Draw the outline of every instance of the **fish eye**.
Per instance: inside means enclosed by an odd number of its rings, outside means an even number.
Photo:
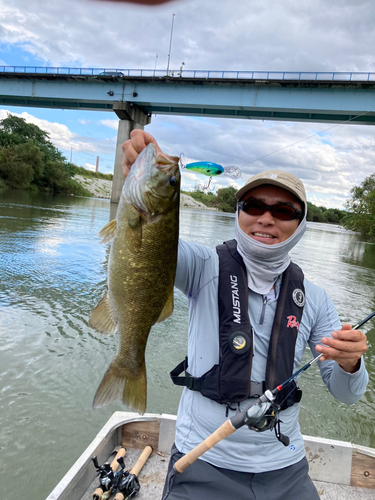
[[[176,177],[173,176],[169,178],[169,185],[171,186],[175,186],[177,185],[177,181]]]

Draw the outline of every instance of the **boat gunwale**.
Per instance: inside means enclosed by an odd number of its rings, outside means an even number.
[[[104,462],[121,440],[123,426],[135,422],[160,422],[159,445],[158,451],[169,453],[170,448],[173,443],[174,431],[176,416],[167,414],[148,414],[140,415],[136,413],[117,411],[110,418],[98,433],[90,444],[64,476],[50,494],[46,500],[79,500],[94,479],[96,474],[94,467],[89,467],[95,454],[100,463]],[[353,458],[357,455],[369,457],[369,461],[375,460],[375,449],[342,441],[303,435],[306,453],[310,469],[310,476],[312,480],[347,486],[353,485],[352,474],[352,466]],[[355,487],[359,486],[363,488],[367,486],[353,483]],[[336,472],[331,468],[337,463]],[[375,470],[369,474],[375,476]]]

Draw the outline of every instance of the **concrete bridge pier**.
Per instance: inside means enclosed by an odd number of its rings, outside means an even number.
[[[122,188],[125,180],[122,173],[121,167],[122,157],[123,159],[122,144],[129,139],[131,131],[135,129],[139,129],[143,130],[145,125],[149,124],[151,121],[151,116],[145,113],[139,109],[126,102],[118,102],[113,105],[113,110],[117,115],[120,120],[118,130],[116,150],[111,199],[111,203],[118,203],[120,199]]]

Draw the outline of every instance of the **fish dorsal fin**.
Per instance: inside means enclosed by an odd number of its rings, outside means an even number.
[[[111,242],[114,238],[116,231],[117,226],[116,221],[116,219],[113,219],[102,228],[98,235],[103,239],[100,242],[101,244]]]
[[[173,288],[171,292],[169,295],[161,313],[157,321],[157,322],[161,322],[165,320],[171,316],[173,312],[174,301],[173,290]]]
[[[106,334],[113,334],[116,330],[117,327],[113,317],[108,296],[108,292],[106,292],[103,297],[97,305],[93,310],[90,316],[89,321],[89,325],[96,330],[101,333]]]

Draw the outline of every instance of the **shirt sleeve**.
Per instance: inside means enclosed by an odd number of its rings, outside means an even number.
[[[331,394],[340,401],[347,404],[354,404],[362,397],[366,390],[369,378],[365,366],[364,360],[362,356],[359,370],[352,374],[344,371],[337,362],[330,360],[323,361],[318,363],[322,379]],[[332,337],[332,332],[341,328],[341,323],[334,305],[326,293],[322,290],[322,296],[316,311],[316,320],[312,329],[309,341],[309,345],[315,357],[319,355],[315,348],[321,341],[322,337]]]
[[[207,263],[211,263],[214,251],[203,245],[199,244],[188,243],[182,240],[179,240],[177,265],[175,281],[175,287],[182,291],[187,297],[194,297],[198,295],[199,291],[204,285]]]

